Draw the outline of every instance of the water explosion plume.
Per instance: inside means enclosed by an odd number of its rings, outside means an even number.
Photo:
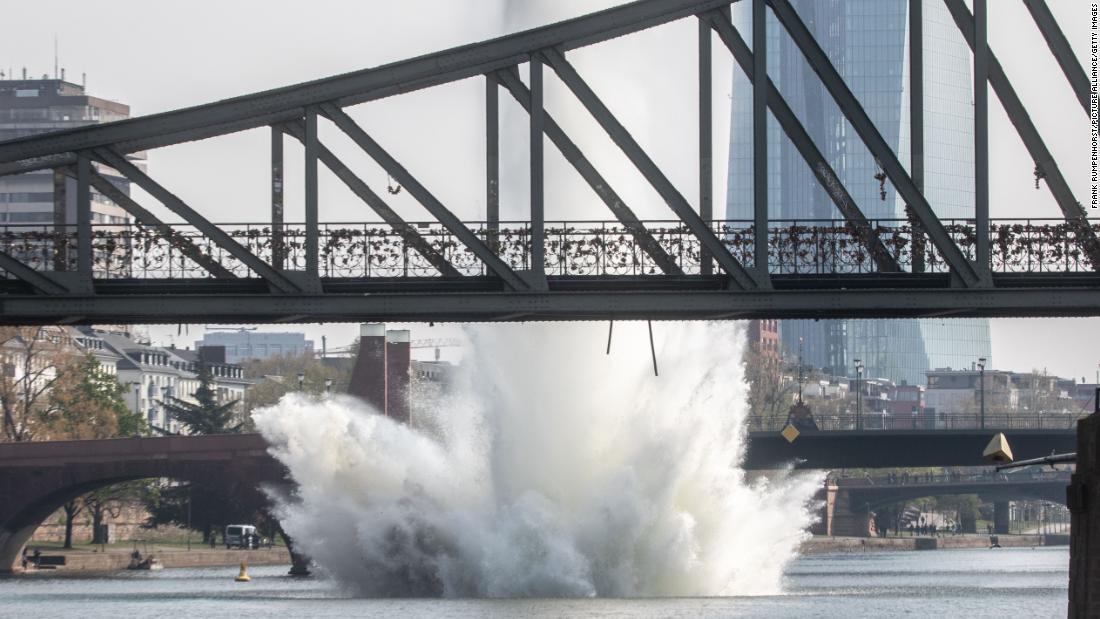
[[[294,394],[255,414],[257,425],[300,487],[295,498],[278,502],[277,513],[290,537],[326,572],[360,596],[540,596],[748,595],[778,592],[784,564],[793,557],[813,517],[808,504],[820,477],[783,473],[749,482],[737,465],[744,453],[745,386],[740,351],[743,332],[733,324],[656,324],[660,377],[653,377],[645,323],[616,323],[611,355],[603,355],[607,324],[499,325],[469,328],[472,348],[454,385],[444,394],[424,394],[415,402],[413,427],[397,424],[348,396],[318,401]]]

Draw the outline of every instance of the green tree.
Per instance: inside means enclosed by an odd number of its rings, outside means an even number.
[[[200,384],[194,395],[195,404],[172,396],[165,402],[161,402],[171,417],[177,421],[191,434],[199,435],[216,434],[229,434],[241,432],[245,425],[240,419],[235,409],[238,401],[235,400],[223,403],[218,402],[216,391],[213,387],[214,378],[206,367],[202,366],[199,373]],[[168,433],[163,428],[161,432]]]
[[[152,528],[162,524],[171,524],[194,527],[203,532],[204,541],[208,540],[219,524],[224,524],[229,520],[240,520],[251,517],[264,504],[257,494],[223,484],[214,479],[201,484],[181,484],[164,481],[154,485],[146,496],[146,507],[150,514],[145,526]],[[195,403],[172,397],[162,403],[168,412],[189,434],[198,435],[239,433],[248,428],[236,410],[238,401],[218,402],[213,376],[205,366],[201,366],[199,372],[199,386],[194,395]]]
[[[85,355],[62,368],[53,384],[49,396],[50,403],[47,421],[51,437],[72,439],[100,439],[121,436],[140,435],[144,429],[144,420],[140,414],[131,412],[123,399],[124,389],[113,376],[107,373],[92,355]],[[64,548],[72,548],[75,518],[89,507],[97,524],[101,524],[104,510],[115,511],[114,505],[119,504],[125,497],[119,495],[112,486],[66,503],[62,508],[65,518]]]
[[[255,486],[230,479],[205,479],[200,481],[185,483],[161,482],[151,487],[146,497],[146,507],[149,515],[144,526],[150,528],[165,524],[187,527],[201,532],[203,542],[213,544],[212,539],[219,530],[227,524],[240,523],[260,524],[269,519],[265,511],[269,501],[262,490]]]
[[[86,355],[62,370],[50,393],[51,406],[48,418],[50,434],[58,438],[77,439],[95,439],[139,435],[146,429],[142,414],[130,411],[124,400],[124,389],[113,376],[107,373],[91,355]]]
[[[245,395],[244,409],[250,411],[275,404],[287,393],[298,391],[315,395],[325,394],[326,380],[332,381],[332,392],[337,393],[346,391],[354,358],[330,358],[326,364],[309,354],[273,356],[265,359],[246,360],[242,364],[246,377],[258,381]],[[357,348],[357,342],[352,348],[353,356]],[[298,375],[303,376],[300,386]]]

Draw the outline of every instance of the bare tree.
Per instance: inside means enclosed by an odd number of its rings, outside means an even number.
[[[107,543],[102,526],[106,517],[117,518],[126,506],[136,504],[146,496],[149,482],[142,480],[130,482],[125,482],[96,490],[82,497],[81,502],[84,509],[90,515],[93,533],[92,544]],[[71,533],[67,531],[66,538],[71,537]]]
[[[766,423],[781,417],[785,418],[792,394],[797,391],[797,384],[784,374],[784,363],[777,357],[765,354],[754,345],[745,346],[743,354],[743,361],[745,369],[745,378],[749,386],[749,401],[750,415],[761,419]]]
[[[0,410],[3,416],[1,437],[7,442],[14,442],[48,438],[53,413],[57,411],[57,404],[49,396],[53,387],[76,357],[72,343],[62,328],[41,326],[37,327],[0,327]]]

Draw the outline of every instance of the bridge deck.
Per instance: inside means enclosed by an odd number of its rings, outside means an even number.
[[[982,458],[982,452],[997,430],[905,430],[805,432],[790,444],[776,432],[751,432],[744,466],[748,469],[780,468],[793,462],[795,468],[815,469],[955,466],[989,466]],[[1026,429],[1003,431],[1018,459],[1070,452],[1075,449],[1076,433],[1071,429],[1050,430]]]
[[[750,432],[744,466],[748,469],[781,468],[792,464],[796,468],[820,469],[919,466],[987,466],[980,453],[995,431],[984,430],[888,431],[841,431],[804,433],[792,444],[774,432]],[[272,459],[267,452],[267,444],[260,434],[238,434],[232,435],[128,438],[118,439],[0,444],[0,468],[62,466],[90,463],[183,459]],[[1076,436],[1074,429],[1054,430],[1005,430],[1006,437],[1020,458],[1073,450]]]

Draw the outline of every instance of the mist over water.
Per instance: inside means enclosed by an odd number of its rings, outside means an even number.
[[[729,324],[655,324],[660,377],[653,377],[645,323],[616,323],[611,355],[604,356],[607,324],[471,326],[471,350],[453,387],[444,394],[427,392],[416,398],[414,427],[397,424],[348,396],[319,401],[291,394],[277,405],[255,413],[257,425],[300,487],[295,497],[278,501],[277,513],[290,537],[326,572],[357,594],[372,596],[533,596],[753,595],[778,592],[784,565],[793,557],[813,518],[807,503],[821,480],[815,475],[779,475],[750,482],[736,465],[744,454],[745,387],[740,360],[741,329]]]

